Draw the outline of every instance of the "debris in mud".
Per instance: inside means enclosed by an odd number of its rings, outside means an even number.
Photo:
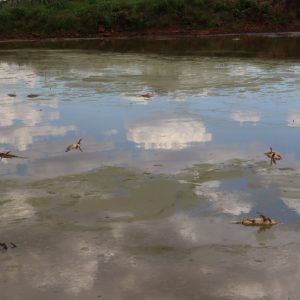
[[[11,248],[16,248],[17,247],[14,243],[10,242],[11,246]]]
[[[82,139],[80,138],[77,143],[74,143],[70,145],[66,148],[65,152],[68,152],[72,150],[75,150],[79,149],[82,153],[83,152],[80,146]]]
[[[16,93],[11,93],[7,94],[7,96],[12,97],[16,97]]]
[[[282,160],[282,156],[278,153],[272,150],[272,147],[270,147],[270,151],[263,154],[265,154],[269,159],[270,157],[270,164],[272,165],[273,163],[276,164],[276,160]]]
[[[275,220],[275,219],[268,217],[260,213],[258,213],[259,217],[255,218],[245,218],[240,221],[233,222],[233,224],[241,224],[247,226],[270,226],[275,225],[280,223],[280,222]]]
[[[41,96],[38,94],[30,94],[26,96],[29,98],[35,98]]]
[[[2,242],[4,243],[0,242],[0,246],[2,249],[3,250],[7,251],[8,249],[8,245],[4,242]],[[10,248],[16,248],[17,247],[14,243],[10,242]]]
[[[144,93],[140,95],[141,97],[149,99],[154,96],[153,95],[152,93]]]
[[[8,159],[17,158],[21,158],[25,159],[27,157],[17,156],[19,155],[10,154],[10,151],[6,152],[0,152],[0,160],[1,162],[2,158],[10,158]]]
[[[0,248],[1,246],[3,250],[7,250],[8,248],[6,243],[0,243]]]

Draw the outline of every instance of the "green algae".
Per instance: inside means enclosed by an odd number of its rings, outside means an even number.
[[[51,197],[33,197],[29,198],[25,201],[34,207],[43,206],[45,206],[51,203],[52,199]]]
[[[237,178],[241,177],[245,175],[245,170],[240,166],[231,164],[226,166],[219,166],[207,164],[199,164],[195,165],[191,168],[186,169],[186,170],[177,176],[182,180],[188,182],[192,184],[200,184],[204,182],[215,180],[228,180]]]
[[[198,164],[175,175],[155,174],[149,176],[140,170],[109,166],[85,173],[65,176],[29,182],[19,182],[15,187],[29,190],[32,197],[26,198],[26,202],[35,208],[35,213],[44,219],[57,224],[62,228],[70,230],[91,230],[102,227],[114,222],[130,222],[140,220],[165,218],[178,212],[192,210],[207,203],[195,195],[194,186],[210,180],[227,180],[244,176],[244,171],[237,166],[218,166],[207,164]]]

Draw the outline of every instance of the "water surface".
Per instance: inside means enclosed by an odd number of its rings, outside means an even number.
[[[0,45],[0,149],[26,158],[2,159],[0,163],[0,185],[1,241],[14,242],[19,247],[0,252],[0,287],[5,299],[165,299],[296,299],[300,291],[294,279],[299,271],[300,230],[299,174],[300,80],[299,37],[228,36],[205,38],[68,41],[61,43],[13,43]],[[258,210],[284,223],[270,229],[247,228],[230,223],[246,216],[254,216]],[[272,167],[264,154],[271,146],[285,158]],[[66,147],[82,137],[82,151],[65,152]],[[30,93],[39,94],[34,98],[27,98]],[[14,91],[16,97],[7,96]],[[148,92],[152,97],[143,97]]]

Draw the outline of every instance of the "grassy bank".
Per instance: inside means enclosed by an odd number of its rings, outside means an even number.
[[[8,0],[7,2],[0,2],[0,34],[12,35],[16,33],[57,34],[72,33],[85,34],[101,34],[111,32],[125,32],[136,31],[140,32],[150,30],[180,28],[186,30],[237,30],[244,28],[275,27],[296,26],[300,24],[300,9],[297,4],[297,0],[202,0],[87,0],[83,1],[51,0],[42,3],[35,0],[31,1],[21,0],[17,3]]]

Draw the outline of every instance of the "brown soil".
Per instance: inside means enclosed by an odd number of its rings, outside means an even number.
[[[49,34],[41,33],[0,33],[0,42],[13,41],[31,41],[48,39],[89,38],[118,37],[154,36],[208,36],[213,35],[236,34],[268,33],[274,33],[295,32],[300,31],[300,24],[292,25],[256,25],[251,24],[236,28],[216,28],[206,29],[184,28],[179,27],[161,28],[155,28],[142,31],[123,31],[110,29],[106,30],[99,28],[98,33],[93,33],[87,34],[72,32],[74,33],[58,32]]]

